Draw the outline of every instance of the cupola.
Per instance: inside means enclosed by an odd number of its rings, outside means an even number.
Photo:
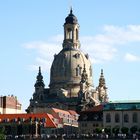
[[[63,45],[63,49],[78,49],[80,48],[79,35],[79,26],[77,18],[73,13],[72,8],[71,9],[69,15],[65,18],[64,29],[64,38]]]
[[[69,14],[65,19],[65,24],[77,24],[78,22],[77,17],[73,14],[72,7]]]

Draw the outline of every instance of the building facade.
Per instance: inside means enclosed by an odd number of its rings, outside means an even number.
[[[85,134],[92,135],[98,132],[96,131],[100,129],[101,131],[103,128],[103,105],[99,105],[97,106],[96,106],[88,110],[80,112],[80,115],[78,120],[79,130],[79,134],[82,134],[80,135]]]
[[[120,134],[132,134],[140,132],[140,119],[139,121],[140,115],[140,101],[119,101],[115,102],[110,102],[105,104],[101,104],[90,109],[85,111],[80,112],[78,121],[79,129],[79,134],[97,134],[102,133],[102,134],[106,133],[110,135],[112,134],[116,134],[117,137],[119,133]]]
[[[23,136],[27,138],[28,136],[32,138],[35,137],[39,137],[43,135],[45,136],[49,135],[48,136],[62,135],[63,134],[68,135],[74,133],[78,133],[78,119],[79,115],[74,111],[72,110],[68,110],[68,111],[55,108],[48,108],[47,113],[43,113],[25,114],[0,114],[0,130],[3,129],[6,136]]]
[[[3,128],[4,132],[6,136],[11,136],[13,137],[18,135],[19,136],[28,136],[32,137],[37,136],[44,133],[51,134],[53,130],[57,128],[57,122],[59,121],[55,121],[54,117],[50,114],[46,114],[47,113],[43,114],[1,114],[0,117],[0,128]]]
[[[112,130],[114,128],[118,128],[120,132],[121,130],[121,129],[125,127],[126,128],[128,128],[129,132],[132,127],[136,127],[138,131],[139,128],[140,130],[140,102],[138,101],[129,101],[131,102],[126,101],[124,102],[115,102],[109,103],[104,106],[103,113],[103,124],[104,128],[110,128]]]
[[[1,96],[0,99],[0,114],[12,114],[21,113],[22,112],[21,107],[21,105],[17,99],[17,97],[15,97],[12,95],[10,96]]]
[[[40,109],[45,110],[46,107],[53,107],[63,109],[81,110],[85,110],[91,107],[98,105],[103,102],[107,102],[108,100],[107,93],[107,89],[105,83],[105,79],[103,75],[103,69],[101,72],[101,76],[99,82],[99,86],[96,88],[93,87],[93,83],[92,78],[93,77],[92,66],[89,56],[83,52],[82,52],[80,48],[81,46],[79,38],[79,26],[77,18],[73,13],[72,9],[71,8],[69,15],[65,18],[64,29],[64,38],[62,46],[62,50],[57,54],[54,55],[54,59],[52,63],[50,77],[50,81],[49,88],[45,88],[45,86],[41,72],[41,67],[39,67],[39,71],[35,85],[35,91],[32,98],[30,100],[30,104],[26,111],[29,113],[34,112],[38,110],[39,111]]]

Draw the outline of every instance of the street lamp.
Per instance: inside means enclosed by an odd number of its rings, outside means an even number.
[[[36,117],[35,118],[34,120],[35,124],[35,137],[38,137],[38,121]]]

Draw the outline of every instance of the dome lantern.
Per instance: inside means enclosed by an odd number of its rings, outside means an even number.
[[[65,24],[78,24],[78,22],[77,18],[73,13],[73,11],[71,7],[69,15],[65,18]]]
[[[66,49],[78,49],[80,48],[79,35],[79,26],[78,21],[76,17],[73,13],[72,7],[69,14],[65,19],[64,28],[64,35],[63,48]]]

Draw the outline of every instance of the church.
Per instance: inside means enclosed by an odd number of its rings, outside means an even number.
[[[45,88],[45,83],[44,85],[43,77],[41,71],[41,67],[39,67],[39,71],[37,76],[35,86],[34,84],[35,90],[33,96],[30,100],[30,104],[26,110],[27,113],[41,113],[46,112],[47,108],[53,107],[62,109],[67,110],[74,110],[78,112],[100,104],[108,102],[107,88],[106,86],[105,79],[103,74],[103,70],[101,70],[101,74],[99,80],[99,84],[96,88],[93,85],[92,77],[93,79],[92,66],[89,56],[80,50],[81,44],[80,45],[79,34],[79,26],[77,17],[73,14],[73,12],[72,7],[70,11],[70,12],[66,18],[65,17],[64,30],[64,39],[62,45],[62,50],[56,55],[54,55],[54,59],[51,66],[50,75],[50,81],[49,88]]]

